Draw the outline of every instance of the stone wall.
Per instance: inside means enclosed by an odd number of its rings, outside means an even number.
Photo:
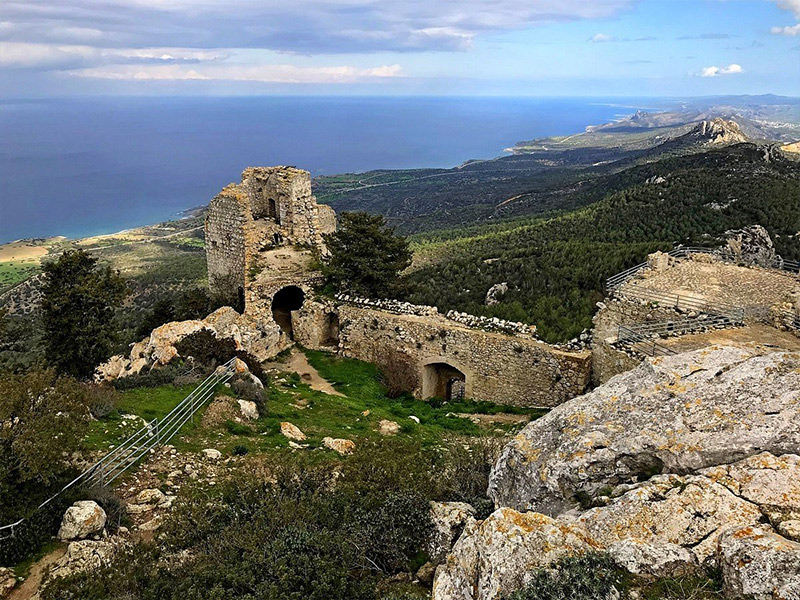
[[[423,398],[441,394],[443,379],[453,379],[458,372],[463,374],[466,398],[518,406],[554,406],[583,392],[590,381],[591,355],[587,352],[572,353],[560,351],[534,339],[491,332],[467,327],[441,316],[420,316],[409,314],[398,314],[351,304],[310,302],[294,315],[296,340],[312,348],[331,348],[331,319],[335,318],[338,329],[338,349],[342,355],[382,365],[389,360],[414,365],[416,376],[415,394]]]
[[[323,235],[335,230],[335,214],[329,206],[319,206],[311,192],[310,173],[293,167],[251,167],[242,172],[242,183],[229,185],[211,201],[206,219],[206,242],[210,291],[214,298],[241,309],[245,303],[244,292],[259,265],[259,255],[270,250],[285,246],[300,246],[324,250]]]
[[[592,374],[592,381],[594,385],[602,384],[615,375],[634,368],[642,361],[620,350],[613,345],[617,338],[619,326],[663,321],[679,318],[683,315],[670,308],[657,307],[645,302],[631,299],[607,298],[605,302],[599,304],[599,309],[593,319]]]

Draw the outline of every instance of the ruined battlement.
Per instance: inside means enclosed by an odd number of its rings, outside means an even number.
[[[214,297],[243,311],[245,303],[245,292],[258,265],[258,258],[261,253],[284,246],[301,246],[320,250],[324,249],[323,234],[335,231],[335,213],[330,207],[318,204],[311,192],[311,177],[308,171],[286,166],[271,167],[251,167],[244,170],[240,184],[230,184],[211,200],[205,223],[205,231],[209,286]]]

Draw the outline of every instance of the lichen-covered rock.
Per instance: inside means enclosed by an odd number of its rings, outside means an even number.
[[[768,452],[763,452],[732,464],[710,468],[702,471],[703,475],[727,487],[738,496],[758,505],[769,516],[773,526],[800,512],[800,457],[796,454],[787,454],[777,457]]]
[[[433,524],[433,528],[425,544],[425,549],[433,564],[438,564],[442,562],[469,521],[474,520],[475,510],[470,504],[459,502],[442,502],[432,501],[430,513]]]
[[[283,436],[291,440],[296,441],[303,441],[307,439],[307,436],[296,426],[290,422],[280,422],[280,431]]]
[[[222,456],[222,454],[218,449],[208,448],[208,449],[201,450],[205,457],[211,460],[219,460]]]
[[[91,540],[73,541],[68,545],[65,553],[52,567],[50,573],[51,577],[64,577],[96,569],[110,564],[114,551],[119,545],[116,541],[106,540],[95,541]]]
[[[726,231],[724,235],[726,244],[718,252],[725,258],[739,262],[766,267],[773,267],[778,258],[773,243],[766,229],[760,225],[753,225],[744,229]]]
[[[379,422],[379,428],[378,430],[381,435],[395,435],[399,432],[400,428],[399,424],[390,420],[384,419]]]
[[[538,513],[521,513],[509,508],[500,508],[482,522],[470,520],[446,560],[437,570],[433,585],[432,600],[496,600],[524,586],[530,573],[537,568],[545,567],[565,555],[585,553],[596,548],[595,544],[578,525],[568,524]]]
[[[166,500],[165,494],[158,489],[154,488],[148,488],[140,491],[136,498],[137,504],[156,505],[163,504]]]
[[[691,551],[678,545],[653,539],[649,544],[637,539],[627,539],[613,543],[608,548],[609,553],[617,565],[636,575],[648,575],[660,578],[667,577],[676,577],[689,574],[698,568],[697,559]]]
[[[351,440],[336,438],[324,437],[322,442],[325,447],[336,452],[341,455],[347,455],[352,453],[355,449],[355,443]]]
[[[596,496],[605,487],[640,481],[656,473],[693,473],[712,466],[734,462],[767,451],[779,456],[800,449],[800,356],[796,353],[771,353],[754,348],[714,347],[702,350],[649,360],[632,371],[616,376],[592,392],[562,404],[530,424],[506,446],[492,471],[489,492],[496,505],[556,515],[575,506],[580,495]]]
[[[589,510],[578,517],[577,521],[598,545],[609,548],[614,542],[630,539],[635,539],[648,543],[664,542],[690,548],[700,563],[714,555],[717,537],[726,529],[733,526],[745,526],[757,524],[763,515],[757,506],[736,496],[725,487],[701,476],[660,475],[627,492],[608,505]]]
[[[103,530],[105,526],[107,517],[105,512],[95,501],[78,501],[67,509],[64,515],[58,534],[59,539],[67,541],[72,540],[78,540],[100,534]]]
[[[489,306],[497,304],[500,302],[500,298],[508,292],[508,286],[507,282],[502,282],[491,286],[487,292],[485,298],[485,305]]]
[[[7,598],[16,585],[17,582],[16,577],[12,569],[3,567],[0,567],[0,598]]]
[[[730,528],[719,538],[718,559],[722,572],[725,598],[746,598],[754,600],[772,600],[781,596],[786,597],[794,586],[800,585],[800,543],[790,541],[763,527]]]
[[[241,416],[246,420],[253,421],[258,420],[259,416],[258,408],[255,402],[246,400],[239,399],[237,402],[240,408]]]

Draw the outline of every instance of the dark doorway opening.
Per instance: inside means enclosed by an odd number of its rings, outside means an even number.
[[[272,198],[268,198],[268,217],[273,218],[276,222],[276,223],[280,224],[280,216],[278,212],[276,200]]]
[[[235,309],[238,313],[243,314],[245,309],[245,291],[243,287],[239,285],[237,292],[237,299]]]
[[[464,398],[466,393],[466,375],[458,369],[446,363],[432,363],[424,366],[423,379],[423,398],[441,398],[447,401],[459,400]]]
[[[273,296],[272,305],[272,312],[273,318],[280,327],[284,334],[293,340],[294,336],[291,312],[298,310],[303,306],[305,295],[301,288],[294,286],[288,286],[281,289]]]
[[[340,326],[338,314],[334,313],[329,313],[326,317],[325,321],[323,346],[338,347],[339,341],[339,332]]]

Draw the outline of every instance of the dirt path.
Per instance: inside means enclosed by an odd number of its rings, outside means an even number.
[[[32,565],[28,576],[22,583],[15,588],[8,597],[8,600],[29,600],[35,596],[39,591],[42,580],[52,565],[62,557],[66,551],[66,547],[59,547],[43,557]]]
[[[303,382],[309,385],[313,389],[331,395],[344,397],[345,395],[337,391],[330,382],[324,379],[312,365],[308,361],[305,354],[293,347],[287,361],[280,363],[266,363],[265,368],[274,368],[293,371],[300,375]]]

